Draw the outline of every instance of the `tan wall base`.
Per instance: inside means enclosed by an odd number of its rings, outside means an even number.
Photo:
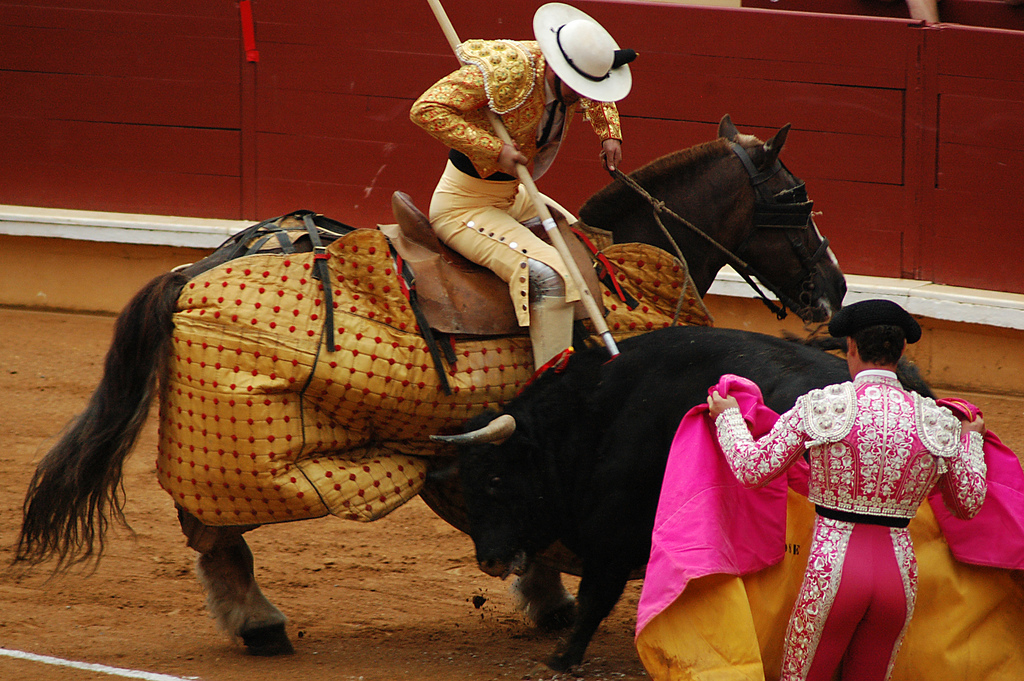
[[[197,261],[209,253],[210,249],[198,249],[0,235],[0,305],[85,312],[117,313],[144,284],[154,277],[178,265]],[[910,348],[909,356],[917,363],[926,379],[936,387],[1009,395],[1024,395],[1024,351],[1024,331],[991,326],[922,318],[923,340]],[[780,322],[757,300],[709,294],[706,301],[717,326],[742,329],[775,335],[788,332],[804,337],[808,330],[792,315]]]
[[[44,239],[20,236],[0,235],[0,305],[76,311],[118,313],[136,292],[152,278],[178,265],[197,261],[209,254],[211,250],[62,239]]]

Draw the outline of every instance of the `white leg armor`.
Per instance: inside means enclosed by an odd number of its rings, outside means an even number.
[[[557,354],[571,345],[574,314],[574,305],[565,301],[565,285],[560,275],[554,269],[539,261],[529,258],[530,308],[530,324],[529,329],[534,359],[534,366],[537,370]]]

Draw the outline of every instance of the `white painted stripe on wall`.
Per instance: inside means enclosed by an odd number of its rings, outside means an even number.
[[[91,241],[214,249],[230,236],[253,223],[249,221],[208,219],[167,216],[54,209],[0,205],[0,234],[36,237],[47,237]]]
[[[214,249],[233,234],[250,225],[252,221],[206,219],[151,215],[81,211],[0,205],[0,234],[36,237],[51,237],[106,242]],[[1024,330],[1024,295],[940,285],[925,281],[847,275],[848,293],[845,302],[850,303],[869,298],[887,298],[899,303],[912,314],[949,321],[973,323]],[[715,295],[754,298],[754,291],[728,266],[721,272],[709,292]]]
[[[982,324],[1005,328],[1024,330],[1024,295],[942,285],[925,281],[846,275],[848,291],[843,303],[848,304],[867,299],[878,298],[893,300],[915,315],[950,321]],[[731,268],[726,267],[719,274],[709,291],[713,295],[755,298],[754,290]]]
[[[194,681],[200,677],[181,677],[157,673],[106,666],[105,665],[72,661],[59,658],[9,649],[0,647],[0,656],[8,657],[55,666],[67,667],[127,678],[140,679],[147,681]]]

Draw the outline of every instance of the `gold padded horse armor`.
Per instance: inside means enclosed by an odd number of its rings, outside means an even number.
[[[457,431],[465,420],[487,408],[499,408],[532,377],[532,354],[527,336],[459,338],[455,346],[456,364],[445,369],[452,393],[446,396],[382,232],[358,228],[327,247],[332,292],[336,348],[328,353],[323,332],[325,299],[321,283],[312,277],[314,254],[256,254],[233,260],[191,279],[179,298],[161,413],[157,468],[159,482],[179,504],[206,525],[262,524],[332,515],[364,521],[379,519],[416,495],[424,485],[428,456],[453,453],[428,439],[430,434]],[[670,324],[679,285],[669,281],[681,274],[675,260],[656,248],[631,245],[609,248],[621,281],[642,304],[630,312],[620,303],[608,318],[621,337]],[[710,323],[688,277],[686,319],[691,323]]]

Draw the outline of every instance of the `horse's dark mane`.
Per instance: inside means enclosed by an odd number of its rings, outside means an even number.
[[[650,191],[656,190],[660,180],[671,177],[677,181],[684,181],[711,160],[719,158],[730,153],[730,142],[723,138],[719,138],[665,155],[645,165],[628,175],[636,182]],[[580,216],[588,225],[605,227],[609,224],[614,224],[618,219],[634,210],[637,202],[644,200],[632,189],[621,182],[616,181],[607,185],[589,198],[580,209]],[[601,224],[591,222],[599,215]]]

